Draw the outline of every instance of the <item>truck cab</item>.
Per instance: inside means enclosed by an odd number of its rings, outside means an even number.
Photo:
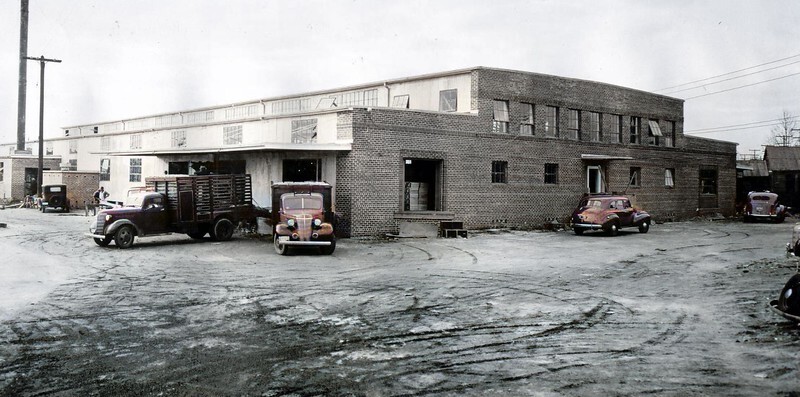
[[[133,244],[134,236],[143,236],[170,233],[168,214],[166,206],[167,201],[164,194],[156,192],[141,192],[130,196],[130,200],[122,207],[103,210],[97,215],[96,220],[90,228],[90,232],[96,243],[101,246],[107,246],[113,240],[119,248],[128,248]]]

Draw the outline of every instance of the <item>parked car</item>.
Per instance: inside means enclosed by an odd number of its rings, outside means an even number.
[[[767,191],[761,192],[749,192],[744,210],[744,221],[749,222],[761,219],[774,221],[778,223],[783,222],[786,216],[786,207],[780,204],[778,194]]]
[[[57,185],[46,185],[42,186],[42,197],[39,206],[42,213],[46,212],[48,208],[61,210],[63,212],[69,212],[69,203],[67,199],[67,186],[63,184],[59,184]]]
[[[584,196],[571,216],[571,222],[574,233],[579,236],[588,230],[603,230],[609,235],[616,235],[621,228],[637,227],[640,233],[647,233],[651,223],[651,217],[647,212],[633,207],[629,198],[621,195],[595,194]]]

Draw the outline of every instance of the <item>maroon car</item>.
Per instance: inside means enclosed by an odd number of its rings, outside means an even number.
[[[601,194],[584,196],[572,215],[571,222],[574,233],[580,235],[589,230],[602,230],[612,236],[617,234],[620,229],[630,227],[637,227],[641,233],[647,233],[651,223],[651,216],[646,212],[633,207],[629,198],[625,196]]]

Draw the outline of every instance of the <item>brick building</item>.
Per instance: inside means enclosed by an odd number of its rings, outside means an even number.
[[[356,236],[370,236],[397,232],[403,223],[437,224],[442,221],[463,221],[466,228],[509,227],[541,227],[545,221],[566,219],[580,197],[587,192],[623,192],[633,196],[635,202],[658,218],[681,219],[705,212],[733,213],[736,184],[735,143],[684,136],[683,131],[683,100],[607,84],[533,73],[479,67],[296,95],[64,128],[64,137],[46,141],[49,152],[62,155],[78,168],[100,171],[100,184],[115,195],[143,182],[145,176],[169,173],[194,173],[202,164],[217,173],[246,172],[253,175],[253,197],[264,206],[270,202],[269,184],[280,181],[325,180],[334,186],[335,209],[341,216],[340,234]]]

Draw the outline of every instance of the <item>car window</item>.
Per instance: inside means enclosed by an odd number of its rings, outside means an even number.
[[[55,187],[50,187],[49,190],[51,193],[55,193],[63,191],[61,190],[63,189],[59,186],[53,186]]]
[[[771,197],[770,196],[762,195],[758,195],[754,196],[751,196],[751,200],[758,201],[770,201]]]

